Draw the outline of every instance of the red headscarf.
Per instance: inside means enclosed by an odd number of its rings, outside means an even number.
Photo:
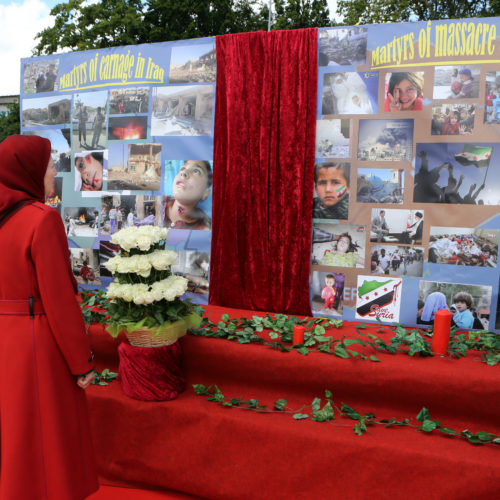
[[[0,142],[0,220],[13,213],[25,203],[37,201],[44,202],[44,179],[51,152],[51,144],[49,140],[35,135],[31,136],[13,135]]]

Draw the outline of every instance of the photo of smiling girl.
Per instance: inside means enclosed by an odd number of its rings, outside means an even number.
[[[423,96],[424,72],[397,72],[395,73],[390,73],[386,75],[386,97],[384,105],[384,111],[411,111],[422,110],[423,106]]]
[[[103,183],[104,161],[104,152],[99,152],[79,153],[75,154],[75,191],[101,191]]]
[[[211,162],[202,160],[187,160],[183,162],[167,162],[165,186],[168,194],[164,197],[163,206],[163,226],[174,229],[211,230],[211,219],[207,213],[211,213],[211,196],[212,174]]]

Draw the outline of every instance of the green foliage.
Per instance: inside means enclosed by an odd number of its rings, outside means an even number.
[[[88,328],[93,323],[97,323],[106,324],[108,316],[107,315],[107,310],[109,302],[105,292],[101,290],[96,289],[94,290],[85,290],[80,292],[81,302],[81,308],[84,321]]]
[[[110,370],[106,368],[101,372],[97,372],[99,371],[95,370],[95,378],[92,383],[92,384],[102,386],[107,386],[109,382],[111,382],[117,378],[118,374],[118,373],[110,371]]]
[[[17,102],[8,105],[9,111],[0,113],[0,142],[6,138],[11,135],[20,133],[20,110],[19,105]]]
[[[326,0],[291,0],[287,1],[281,0],[275,0],[275,17],[273,25],[273,29],[280,30],[316,27],[327,27],[332,25],[329,15],[328,4]]]

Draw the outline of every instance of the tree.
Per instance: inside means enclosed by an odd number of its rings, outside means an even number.
[[[0,113],[0,142],[10,135],[20,133],[20,112],[19,103],[16,102],[8,105],[9,111]]]
[[[493,16],[500,13],[500,0],[457,0],[453,1],[447,0],[402,0],[396,5],[390,0],[338,0],[337,14],[343,18],[343,25],[350,25],[392,22],[417,21]]]
[[[332,25],[329,15],[328,5],[326,0],[290,0],[287,2],[283,0],[275,0],[275,11],[276,11],[273,29],[292,29],[314,27],[327,27]]]

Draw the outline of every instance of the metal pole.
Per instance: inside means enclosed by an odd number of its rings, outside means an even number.
[[[268,22],[268,31],[272,30],[271,29],[271,25],[272,11],[272,0],[269,0],[269,5]]]

